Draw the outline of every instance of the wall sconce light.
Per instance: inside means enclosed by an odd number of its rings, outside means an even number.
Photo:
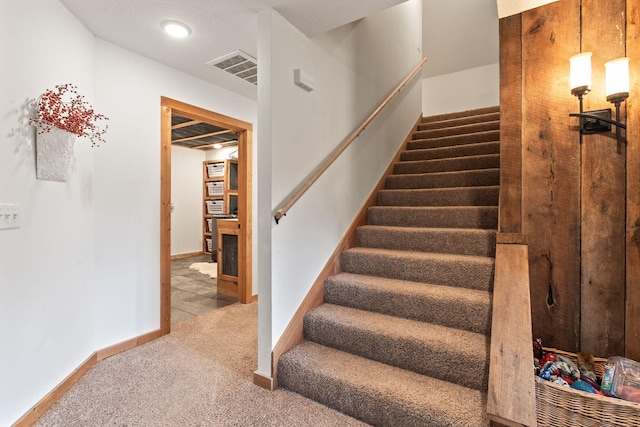
[[[571,117],[580,117],[580,134],[587,134],[611,131],[611,125],[617,126],[616,133],[618,140],[620,136],[620,129],[626,129],[626,125],[620,122],[620,103],[629,97],[629,58],[621,58],[605,63],[606,81],[606,99],[615,105],[616,111],[616,120],[611,119],[611,109],[604,109],[585,112],[583,108],[583,97],[591,90],[591,52],[585,52],[570,57],[570,77],[571,93],[579,99],[580,107],[580,113],[569,114]]]

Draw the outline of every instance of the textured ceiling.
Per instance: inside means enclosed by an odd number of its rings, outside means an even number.
[[[256,86],[206,63],[238,49],[254,57],[257,53],[257,14],[264,9],[273,8],[309,37],[364,17],[406,0],[60,0],[87,28],[100,38],[250,98],[256,99]],[[429,60],[424,70],[424,77],[445,74],[498,62],[498,24],[496,0],[423,0],[423,53]],[[159,23],[165,20],[180,20],[192,28],[192,35],[185,39],[173,39],[163,33]]]
[[[407,0],[377,0],[373,1],[367,0],[292,0],[281,4],[275,8],[279,13],[309,37],[322,33],[370,15],[376,12],[401,3]]]
[[[88,29],[98,37],[195,76],[219,85],[251,98],[256,98],[256,87],[205,63],[239,49],[254,57],[257,53],[257,14],[264,9],[273,8],[308,36],[324,32],[406,0],[197,0],[60,0]],[[185,39],[173,39],[163,33],[159,23],[165,20],[180,20],[192,28],[192,35]]]

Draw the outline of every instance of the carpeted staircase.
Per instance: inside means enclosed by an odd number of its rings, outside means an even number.
[[[325,303],[305,315],[304,322],[304,341],[282,356],[278,364],[278,384],[370,424],[381,426],[486,426],[485,414],[491,317],[491,307],[499,186],[499,107],[494,107],[424,118],[386,184],[386,188],[378,193],[378,205],[369,209],[367,225],[357,228],[356,247],[343,251],[341,261],[342,273],[328,278],[324,288]]]

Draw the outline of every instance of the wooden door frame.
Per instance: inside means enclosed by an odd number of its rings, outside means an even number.
[[[171,312],[171,117],[174,112],[182,116],[224,127],[238,133],[238,184],[239,188],[238,203],[238,219],[240,226],[238,255],[240,259],[244,259],[244,269],[240,269],[238,273],[238,301],[245,304],[252,302],[252,223],[252,124],[213,112],[165,97],[161,97],[161,185],[160,224],[160,252],[161,296],[160,301],[161,329],[162,335],[170,332],[171,322],[170,318]]]

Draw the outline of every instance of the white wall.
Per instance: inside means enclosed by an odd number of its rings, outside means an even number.
[[[417,77],[301,199],[277,225],[269,218],[289,194],[370,114],[421,60],[421,1],[412,0],[324,34],[309,39],[278,14],[269,11],[259,15],[259,90],[258,95],[260,144],[258,197],[262,200],[270,199],[270,205],[258,204],[260,243],[271,241],[270,250],[259,251],[259,321],[261,329],[270,326],[271,342],[259,339],[259,373],[270,374],[270,352],[338,243],[420,114],[421,82]],[[309,93],[293,85],[293,71],[299,67],[315,78],[316,89]],[[265,188],[260,182],[270,183],[272,188]],[[269,293],[271,301],[262,299]]]
[[[508,16],[517,14],[527,10],[531,9],[554,2],[559,0],[497,0],[498,11],[499,13],[499,18],[503,18]]]
[[[205,151],[206,160],[221,160],[230,159],[229,155],[238,150],[238,146],[228,146],[230,147],[225,147],[218,149],[213,149]]]
[[[0,390],[0,425],[11,425],[95,351],[159,328],[160,283],[159,276],[160,146],[160,96],[166,96],[255,124],[257,113],[256,102],[167,67],[94,37],[57,0],[25,0],[0,3],[0,134],[0,203],[20,203],[22,210],[22,228],[15,230],[0,230]],[[98,111],[110,117],[106,143],[96,149],[80,138],[76,143],[71,175],[67,183],[35,180],[34,130],[27,125],[26,103],[59,83],[74,83]]]
[[[172,202],[171,221],[171,255],[187,254],[202,251],[203,213],[203,162],[206,158],[206,151],[177,146],[172,146],[171,179],[171,198]]]
[[[428,78],[422,80],[422,107],[424,116],[468,110],[499,105],[500,99],[499,64],[494,64],[470,69],[454,73]]]
[[[0,175],[0,203],[17,203],[21,205],[22,227],[15,230],[0,230],[0,408],[0,425],[10,425],[84,361],[95,348],[92,319],[94,286],[93,282],[94,214],[93,191],[94,171],[94,154],[100,155],[102,148],[91,148],[90,143],[82,138],[76,140],[70,177],[66,183],[35,180],[34,128],[27,125],[27,102],[35,99],[45,90],[64,83],[74,83],[90,103],[94,104],[94,37],[56,0],[25,0],[20,2],[4,1],[0,3]]]
[[[101,109],[110,117],[109,142],[96,158],[95,200],[96,208],[96,306],[95,313],[98,349],[159,328],[160,272],[159,223],[160,187],[160,97],[165,96],[251,123],[256,123],[257,109],[256,102],[178,71],[106,42],[98,39],[96,45],[96,72],[97,92]]]

